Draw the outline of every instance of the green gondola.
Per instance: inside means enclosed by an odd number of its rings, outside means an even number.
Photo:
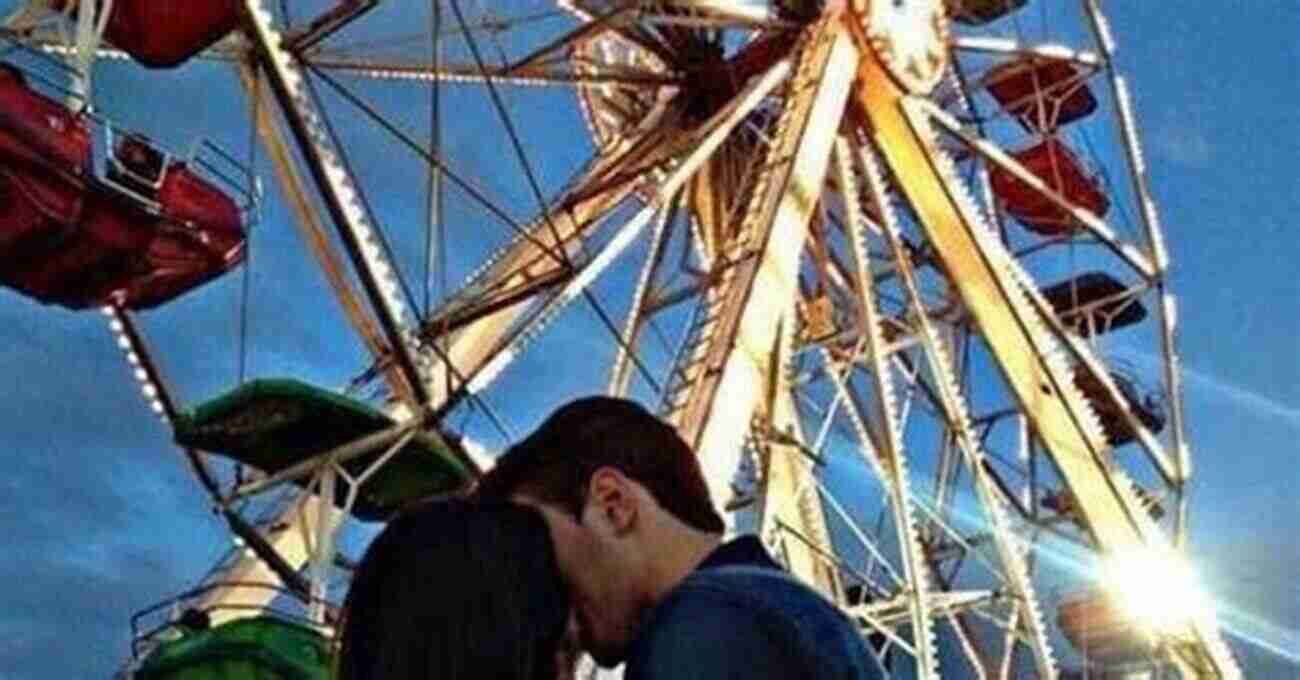
[[[174,424],[177,443],[228,457],[271,474],[316,455],[396,424],[393,419],[363,403],[292,379],[270,379],[251,382],[179,416]],[[352,512],[357,518],[369,521],[382,521],[405,504],[422,497],[455,491],[468,483],[473,477],[456,452],[439,444],[433,436],[421,432],[363,485]],[[382,451],[351,460],[343,465],[352,474],[360,474]],[[345,498],[346,484],[336,500],[339,505]]]
[[[265,616],[258,616],[231,621],[212,628],[199,630],[180,628],[180,637],[160,644],[144,661],[134,674],[135,680],[330,680],[330,646],[325,637],[309,627]]]

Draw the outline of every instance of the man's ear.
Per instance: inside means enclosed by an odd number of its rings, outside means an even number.
[[[589,511],[598,513],[599,520],[608,526],[616,536],[624,535],[633,529],[637,521],[639,508],[638,497],[629,478],[615,467],[601,467],[593,473],[589,483],[588,494]]]

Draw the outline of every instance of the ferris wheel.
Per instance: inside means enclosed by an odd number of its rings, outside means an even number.
[[[1170,266],[1130,97],[1100,0],[1058,3],[1024,0],[730,0],[439,2],[212,0],[178,14],[141,0],[34,2],[11,15],[5,36],[16,48],[73,64],[53,77],[9,67],[0,72],[0,156],[9,211],[0,255],[56,252],[46,231],[63,229],[53,265],[5,270],[2,283],[40,301],[80,310],[101,307],[148,402],[169,426],[237,541],[196,590],[142,615],[133,671],[186,662],[176,637],[218,645],[234,636],[303,640],[322,657],[349,561],[339,547],[348,528],[382,521],[411,501],[464,488],[510,437],[510,409],[548,409],[582,392],[624,395],[652,407],[693,445],[732,530],[756,530],[791,572],[815,586],[859,623],[891,678],[1241,677],[1182,551],[1187,539],[1191,453],[1183,416]],[[282,375],[250,380],[202,403],[179,404],[136,317],[238,268],[260,203],[278,193],[369,357],[343,394]],[[278,191],[264,190],[237,156],[207,144],[181,155],[95,114],[92,75],[107,69],[180,68],[221,61],[252,101],[244,125],[256,135]],[[300,622],[280,624],[263,613],[288,600],[303,604]]]

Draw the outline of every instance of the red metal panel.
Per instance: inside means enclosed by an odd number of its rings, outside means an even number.
[[[232,199],[214,186],[197,175],[181,163],[175,163],[167,170],[158,195],[165,217],[178,222],[191,222],[200,225],[214,237],[225,235],[231,240],[240,240],[243,235],[239,209]]]
[[[1066,59],[1053,59],[1030,56],[1001,65],[991,71],[985,81],[990,93],[1008,114],[1015,116],[1031,131],[1049,131],[1091,114],[1097,107],[1097,101],[1087,86],[1086,80],[1074,64]]]
[[[239,23],[239,3],[235,0],[115,0],[105,34],[106,41],[127,52],[144,65],[157,68],[177,66],[237,28]],[[71,0],[54,0],[55,9],[63,10]]]
[[[91,132],[80,118],[60,103],[31,90],[21,72],[8,65],[0,64],[0,157],[4,157],[7,163],[19,162],[53,166],[73,174],[84,174],[90,165]]]
[[[30,198],[28,193],[11,173],[0,171],[0,276],[17,263],[40,258],[64,236],[58,224]]]
[[[159,199],[165,219],[154,226],[151,239],[141,256],[147,266],[146,272],[131,279],[124,285],[124,296],[129,306],[136,309],[156,306],[219,276],[244,260],[245,236],[238,208],[233,200],[178,162],[169,168],[159,191]]]
[[[983,25],[997,20],[1021,8],[1027,4],[1028,0],[946,0],[948,11],[953,20],[966,25]]]
[[[1097,181],[1086,174],[1082,164],[1062,142],[1052,136],[1034,146],[1012,154],[1025,168],[1074,205],[1087,209],[1101,218],[1108,211],[1110,203]],[[1055,204],[1047,197],[1002,168],[996,166],[990,174],[993,191],[1008,213],[1034,232],[1050,237],[1074,231],[1079,225],[1072,215]]]
[[[155,197],[152,187],[134,181],[130,187],[141,197],[131,197],[113,187],[90,179],[91,133],[84,121],[59,103],[29,89],[19,71],[0,66],[0,283],[45,303],[80,309],[114,302],[137,310],[162,304],[222,274],[244,258],[244,230],[239,208],[231,198],[179,161],[165,168]],[[147,208],[140,198],[157,200],[159,215]],[[123,147],[137,138],[125,135]],[[147,139],[135,142],[147,149]]]
[[[1058,622],[1065,636],[1077,650],[1102,663],[1120,663],[1142,658],[1147,650],[1141,634],[1128,615],[1116,606],[1106,594],[1094,592],[1062,601],[1058,617]]]
[[[66,282],[56,274],[59,262],[71,266],[92,266],[98,256],[77,246],[74,225],[82,213],[85,179],[90,157],[90,132],[83,122],[63,105],[29,89],[22,73],[9,66],[0,64],[0,248],[0,282],[45,302],[54,302]]]
[[[86,238],[80,229],[60,229],[65,226],[48,220],[45,224],[49,238],[39,256],[8,262],[3,273],[4,283],[42,302],[78,309],[105,304],[108,292],[114,289],[126,271],[128,264],[121,251],[105,247],[92,239]]]

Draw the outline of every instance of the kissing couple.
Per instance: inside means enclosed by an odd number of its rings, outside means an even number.
[[[554,412],[530,435],[510,448],[465,499],[428,502],[400,514],[372,542],[356,571],[344,607],[336,680],[570,680],[579,650],[609,668],[625,662],[625,680],[768,680],[804,678],[864,680],[881,676],[860,632],[832,603],[782,570],[754,535],[723,541],[724,523],[714,506],[695,454],[675,430],[632,401],[603,397],[576,399]]]

